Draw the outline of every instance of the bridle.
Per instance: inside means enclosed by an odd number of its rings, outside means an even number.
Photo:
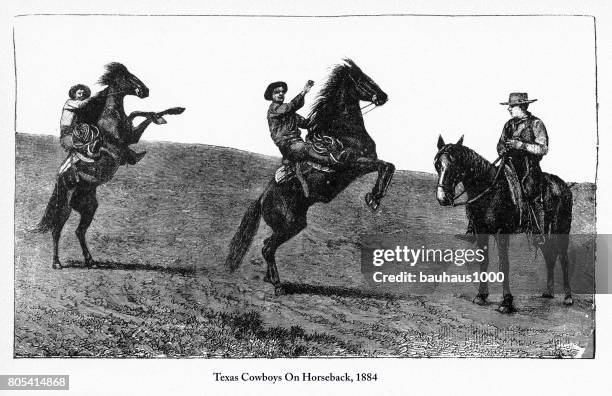
[[[348,76],[350,78],[358,92],[362,95],[365,96],[369,93],[368,92],[365,88],[364,89],[360,81],[356,81],[353,76],[349,73]],[[365,115],[378,107],[375,102],[370,102],[370,103],[360,108],[362,111],[367,108],[371,106],[375,106],[365,112],[362,112],[362,116]]]
[[[362,112],[362,116],[363,116],[370,112],[378,107],[374,102],[370,102],[370,103],[360,108],[362,111],[367,108],[371,106],[375,106],[365,112]]]
[[[505,155],[500,155],[494,162],[492,165],[495,166],[501,159],[501,162],[491,183],[486,189],[475,197],[468,200],[460,202],[455,201],[468,191],[463,187],[463,191],[456,195],[452,197],[451,202],[451,206],[455,207],[459,206],[472,204],[484,196],[491,192],[496,185],[501,172],[505,165],[506,157]],[[437,182],[437,188],[442,188],[442,189],[446,195],[445,186]],[[462,179],[465,175],[465,171],[463,175],[460,179]]]

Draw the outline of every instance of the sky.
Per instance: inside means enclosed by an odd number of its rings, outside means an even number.
[[[269,135],[266,113],[269,103],[262,98],[267,83],[281,79],[289,84],[288,100],[310,79],[316,83],[300,113],[306,115],[331,66],[349,56],[390,96],[387,104],[365,115],[365,125],[376,143],[379,158],[394,163],[397,168],[434,173],[433,162],[439,133],[449,142],[465,135],[464,143],[492,161],[497,157],[495,146],[509,113],[501,104],[511,92],[526,92],[537,101],[529,109],[545,123],[550,139],[550,153],[541,161],[544,171],[557,174],[567,181],[594,181],[596,161],[595,64],[593,20],[588,17],[441,17],[425,16],[318,18],[29,16],[14,19],[17,78],[17,132],[58,135],[60,113],[70,85],[83,82],[96,91],[103,88],[95,84],[106,63],[118,60],[151,89],[149,98],[127,97],[126,112],[137,110],[159,111],[176,105],[188,109],[180,116],[167,116],[167,125],[148,127],[142,140],[211,144],[279,156]]]

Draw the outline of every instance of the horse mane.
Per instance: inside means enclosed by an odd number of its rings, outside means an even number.
[[[309,132],[315,132],[324,131],[329,132],[337,130],[336,126],[338,109],[338,104],[341,102],[344,89],[340,89],[346,78],[346,76],[355,71],[362,73],[361,69],[350,59],[344,57],[343,63],[335,65],[332,69],[329,76],[315,100],[308,117],[309,119]]]
[[[477,178],[481,178],[483,177],[488,178],[493,177],[497,168],[490,162],[471,148],[460,144],[447,144],[441,149],[439,151],[436,157],[436,161],[442,154],[447,153],[455,157],[458,163],[462,164],[462,166],[470,168],[470,172]]]
[[[90,124],[95,124],[99,119],[104,109],[106,103],[106,99],[108,95],[108,88],[106,88],[94,94],[91,99],[86,105],[81,108],[77,110],[81,121]]]
[[[122,64],[117,62],[112,62],[105,65],[105,73],[99,78],[98,83],[102,85],[108,85],[106,86],[112,85],[114,81],[116,81],[119,77],[123,76],[127,76],[130,74],[126,67]]]

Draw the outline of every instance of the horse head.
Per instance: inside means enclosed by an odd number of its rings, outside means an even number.
[[[318,95],[308,117],[310,121],[309,132],[314,133],[321,132],[326,135],[345,138],[350,137],[358,139],[351,144],[365,152],[371,152],[375,151],[375,145],[365,129],[362,113],[358,101],[366,101],[378,106],[385,104],[389,98],[386,93],[350,59],[344,59],[344,62],[333,67],[329,76]]]
[[[115,92],[127,95],[133,95],[143,99],[149,96],[149,88],[139,79],[128,71],[128,70],[123,64],[115,62],[105,65],[105,73],[100,77],[99,82],[100,84],[108,86]]]
[[[465,148],[463,145],[463,136],[454,144],[446,144],[440,134],[437,145],[438,151],[434,160],[434,166],[438,174],[437,192],[436,196],[440,205],[447,206],[453,204],[454,198],[454,193],[457,185],[462,182],[466,175],[466,171],[462,165],[460,159]]]
[[[386,103],[388,99],[388,95],[367,75],[350,59],[344,59],[345,65],[341,66],[342,70],[345,73],[347,80],[351,82],[348,85],[348,95],[358,101],[363,101],[370,102],[378,106],[380,106]]]

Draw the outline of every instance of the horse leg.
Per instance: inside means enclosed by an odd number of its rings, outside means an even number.
[[[546,265],[547,275],[547,281],[546,290],[543,292],[541,297],[550,299],[554,298],[554,269],[558,252],[558,242],[554,236],[550,235],[548,239],[545,243],[541,248],[545,261]]]
[[[85,234],[91,223],[98,206],[98,203],[96,197],[96,187],[78,188],[71,200],[70,204],[80,215],[80,221],[75,233],[81,246],[86,266],[89,267],[97,267],[95,262],[93,260],[85,240]]]
[[[488,241],[489,237],[488,234],[477,234],[477,244],[478,248],[484,251],[484,259],[480,263],[480,272],[487,272],[488,268],[489,260]],[[488,282],[481,280],[484,278],[481,278],[479,285],[478,295],[473,299],[473,303],[480,305],[487,305],[488,303],[487,299],[489,295]]]
[[[568,256],[569,234],[557,235],[557,238],[559,241],[559,252],[560,260],[563,274],[564,290],[565,295],[564,300],[564,305],[572,305],[573,301],[569,279],[569,260]]]
[[[371,192],[366,194],[365,198],[365,202],[372,211],[376,211],[390,184],[396,167],[391,163],[386,162],[381,160],[364,157],[356,159],[357,167],[365,174],[376,171],[378,172],[378,176],[374,186]]]
[[[509,261],[508,257],[509,241],[509,234],[499,234],[497,238],[498,246],[499,267],[499,271],[504,274],[503,285],[503,299],[497,310],[502,313],[511,313],[516,311],[513,301],[513,297],[511,294],[509,284]]]
[[[71,191],[65,186],[63,181],[60,177],[57,182],[56,187],[57,188],[56,213],[53,223],[52,233],[53,243],[53,260],[52,269],[62,269],[62,265],[59,259],[59,242],[62,230],[71,213],[71,209],[69,203]]]
[[[167,122],[161,118],[160,122],[155,120],[167,114],[181,114],[184,110],[184,108],[171,108],[158,113],[154,112],[133,111],[128,117],[128,122],[132,129],[128,137],[126,139],[127,144],[134,144],[138,143],[142,135],[148,126],[153,122],[157,124],[163,124]],[[143,117],[145,118],[137,127],[132,127],[132,121],[137,117]]]
[[[273,228],[273,233],[271,237],[267,238],[264,242],[264,246],[262,249],[262,254],[267,264],[267,272],[264,281],[271,283],[275,288],[275,295],[280,295],[284,294],[275,260],[275,253],[280,246],[303,230],[307,225],[305,212],[303,215],[296,217],[293,221],[287,222],[279,229]]]
[[[142,135],[148,126],[153,122],[153,117],[157,114],[153,112],[149,113],[149,112],[145,113],[143,112],[142,116],[147,117],[137,126],[132,128],[130,132],[128,137],[125,139],[128,144],[134,144],[138,143]]]

